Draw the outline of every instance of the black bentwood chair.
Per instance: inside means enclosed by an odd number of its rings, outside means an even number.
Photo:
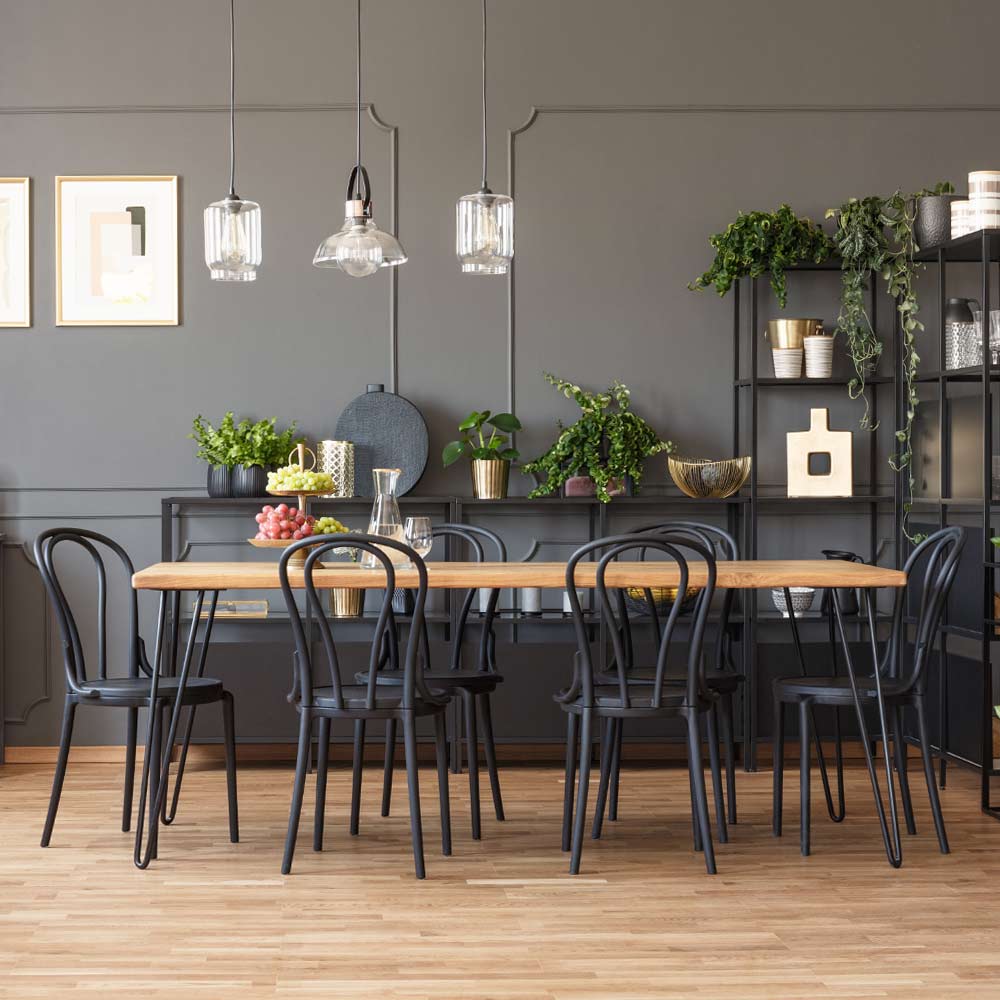
[[[564,851],[571,849],[570,874],[578,874],[580,868],[592,750],[594,719],[666,719],[680,717],[687,721],[689,771],[697,846],[703,848],[708,874],[716,873],[701,754],[700,717],[709,713],[715,701],[706,684],[702,648],[706,620],[715,589],[716,569],[713,551],[685,533],[654,536],[622,535],[599,539],[577,549],[569,559],[566,572],[566,587],[573,615],[578,647],[574,660],[574,673],[570,687],[555,697],[567,717],[567,745],[562,844]],[[705,563],[707,578],[696,599],[687,642],[687,672],[683,688],[669,681],[667,663],[681,611],[681,601],[674,602],[662,628],[652,680],[639,684],[630,678],[625,652],[622,623],[628,614],[622,590],[613,588],[614,607],[605,580],[608,565],[631,550],[653,551],[676,565],[679,576],[679,595],[686,592],[690,575],[686,552]],[[612,644],[615,668],[613,684],[598,683],[585,620],[574,581],[577,563],[594,553],[600,554],[596,572],[595,600],[606,623]],[[573,790],[578,730],[579,734],[579,784],[571,839],[569,822],[573,813]],[[608,783],[608,769],[603,769],[598,792],[597,813],[604,809]]]
[[[725,808],[729,823],[737,823],[735,776],[734,713],[734,695],[746,678],[735,667],[732,650],[735,630],[740,626],[730,622],[735,593],[733,589],[725,589],[719,610],[714,644],[710,653],[710,665],[705,672],[705,683],[715,702],[707,718],[710,753],[720,841],[729,840],[724,817],[719,764],[715,747],[720,736],[724,748],[726,783]],[[690,521],[675,521],[647,525],[635,530],[633,534],[656,534],[673,532],[690,537],[724,560],[739,560],[739,550],[735,539],[725,530],[714,525]],[[607,817],[612,822],[618,820],[618,799],[624,722],[620,719],[607,719],[603,736],[601,764],[603,771],[610,769]],[[631,680],[638,684],[653,682],[656,671],[636,666],[633,638],[633,622],[628,616],[621,622],[626,668]],[[646,613],[651,623],[655,644],[663,638],[658,603],[648,587],[643,594]],[[599,839],[604,816],[602,810],[595,815],[592,838]],[[614,672],[599,675],[598,684],[615,683]],[[685,677],[668,676],[668,683],[685,684]],[[639,550],[638,559],[645,560],[645,550]],[[677,600],[684,602],[683,594],[678,592]]]
[[[913,550],[904,567],[909,583],[895,592],[890,634],[879,661],[878,673],[887,719],[886,730],[891,736],[907,830],[911,835],[916,833],[907,772],[906,748],[903,738],[903,708],[912,707],[916,714],[921,754],[934,822],[941,852],[949,851],[936,783],[926,725],[927,659],[931,654],[945,604],[957,570],[965,535],[961,527],[950,527],[931,534]],[[810,854],[810,709],[814,704],[838,707],[854,705],[850,677],[830,676],[776,679],[774,683],[774,744],[773,835],[781,836],[784,738],[784,705],[798,705],[800,725],[800,849],[803,856]],[[875,674],[857,679],[857,690],[863,702],[877,699]],[[914,631],[909,636],[903,618],[908,601],[918,609]],[[863,718],[859,720],[861,739],[867,744],[869,737]],[[869,630],[874,630],[873,611],[868,600]],[[872,631],[870,638],[873,654],[877,652],[877,638]],[[838,602],[837,592],[832,591],[830,600]],[[895,867],[902,859],[889,856]],[[887,762],[890,747],[884,746]]]
[[[61,638],[67,687],[60,744],[49,807],[41,842],[45,848],[50,842],[65,775],[77,705],[127,710],[126,766],[121,831],[130,830],[139,709],[149,707],[151,669],[143,640],[139,634],[137,592],[130,587],[135,567],[124,549],[112,539],[88,530],[72,528],[54,528],[41,533],[34,542],[34,556],[56,616]],[[60,542],[71,542],[89,552],[97,578],[97,676],[88,677],[84,651],[77,622],[54,567],[54,550]],[[208,644],[203,642],[197,676],[188,679],[181,704],[191,707],[217,702],[222,703],[228,793],[230,840],[238,842],[238,825],[233,697],[218,679],[202,676]],[[108,573],[98,545],[110,551],[120,561],[129,589],[129,632],[126,677],[109,677],[107,630]],[[162,750],[162,714],[173,706],[177,691],[177,678],[160,677],[152,743],[150,748],[151,804],[156,802]],[[189,658],[194,654],[192,642],[184,654]],[[155,822],[150,818],[155,846]]]
[[[451,838],[444,712],[449,701],[446,693],[429,691],[417,666],[417,648],[422,628],[428,576],[423,560],[409,547],[388,538],[348,533],[320,545],[307,538],[285,549],[279,561],[279,579],[291,622],[295,645],[295,674],[290,698],[300,715],[299,740],[292,801],[281,873],[289,874],[294,852],[309,759],[312,723],[319,720],[314,851],[322,848],[330,731],[332,720],[352,721],[357,725],[371,719],[392,720],[403,723],[405,756],[409,790],[411,832],[417,878],[425,877],[418,781],[416,719],[431,715],[435,727],[443,854],[451,855]],[[317,562],[329,550],[352,548],[373,556],[386,574],[386,586],[371,646],[367,684],[344,685],[330,623],[326,616],[313,577]],[[378,684],[384,639],[391,622],[391,604],[396,576],[387,550],[403,553],[418,573],[412,622],[402,666],[402,683],[392,686]],[[290,558],[303,547],[309,550],[304,569],[305,597],[317,623],[329,673],[329,685],[316,686],[311,648],[288,576]],[[355,765],[355,784],[360,769]]]
[[[490,591],[486,609],[482,617],[476,665],[463,668],[463,642],[469,627],[470,614],[478,592],[474,588],[466,594],[459,612],[456,632],[451,646],[450,665],[446,670],[432,671],[429,644],[425,621],[421,636],[423,679],[432,689],[443,691],[450,695],[461,695],[470,790],[472,839],[481,839],[477,711],[482,724],[483,742],[496,819],[503,822],[504,814],[496,757],[490,698],[504,678],[496,671],[494,621],[500,592],[497,588]],[[487,540],[495,550],[498,561],[507,562],[507,551],[502,539],[492,531],[476,526],[444,523],[431,528],[433,537],[455,538],[467,544],[476,562],[484,562],[485,554],[480,538]],[[389,816],[397,722],[390,718],[386,723],[382,810],[382,816]],[[379,684],[400,684],[402,677],[399,670],[384,669],[379,675]],[[355,799],[359,798],[361,754],[355,750]],[[356,833],[357,800],[352,805],[352,832]],[[356,676],[358,683],[367,683],[367,671]],[[388,649],[383,649],[383,657],[388,656]]]

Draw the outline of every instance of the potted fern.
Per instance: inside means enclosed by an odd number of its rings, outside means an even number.
[[[580,418],[568,428],[559,423],[560,433],[556,440],[545,453],[524,466],[524,471],[537,477],[541,475],[545,477],[528,495],[533,498],[551,495],[562,489],[564,495],[595,496],[606,504],[612,496],[631,492],[639,487],[643,476],[645,460],[659,453],[673,451],[673,444],[660,438],[650,425],[630,409],[630,389],[617,379],[604,392],[594,393],[546,372],[544,378],[567,398],[575,401],[581,410]]]

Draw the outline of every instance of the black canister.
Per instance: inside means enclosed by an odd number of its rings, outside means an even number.
[[[836,588],[841,612],[845,615],[853,615],[858,613],[860,607],[856,588]],[[826,559],[860,563],[865,562],[858,554],[844,550],[821,550]],[[824,612],[829,609],[829,589],[823,595],[821,607]]]

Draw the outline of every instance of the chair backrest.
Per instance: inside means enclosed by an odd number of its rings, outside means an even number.
[[[476,563],[486,561],[486,553],[480,539],[487,540],[495,551],[497,562],[507,562],[506,546],[500,537],[491,530],[466,524],[443,523],[433,527],[432,534],[436,537],[453,537],[461,539],[468,544]],[[493,630],[500,591],[496,588],[491,590],[483,618],[478,657],[479,669],[495,673],[495,635]],[[459,614],[455,640],[451,646],[451,656],[450,669],[457,670],[461,668],[462,656],[462,646],[470,615],[478,592],[472,588],[465,596]],[[428,663],[429,655],[425,652]]]
[[[673,562],[677,570],[679,596],[687,590],[690,577],[688,558],[692,556],[705,564],[707,578],[696,599],[687,646],[686,704],[696,705],[706,692],[702,651],[702,642],[709,609],[715,591],[716,562],[713,550],[689,533],[664,533],[654,535],[621,535],[595,540],[577,549],[566,564],[566,587],[575,627],[578,648],[572,685],[563,697],[568,699],[582,695],[585,705],[594,705],[594,667],[587,626],[575,583],[576,566],[585,558],[597,555],[595,602],[606,622],[611,639],[618,690],[624,707],[630,707],[629,663],[625,653],[623,624],[628,616],[622,589],[612,588],[614,601],[609,593],[606,578],[607,566],[629,552],[657,552],[665,561]],[[681,611],[681,600],[675,600],[659,634],[655,673],[651,692],[653,709],[661,706],[667,681],[667,663]],[[650,686],[645,683],[643,693],[650,694]]]
[[[295,682],[291,697],[300,701],[303,707],[312,707],[314,687],[327,685],[315,683],[311,648],[289,578],[289,564],[293,556],[302,549],[308,550],[303,572],[306,600],[318,627],[327,663],[334,708],[347,708],[344,689],[351,684],[342,675],[332,630],[314,581],[314,571],[324,553],[345,548],[359,550],[373,556],[385,573],[386,580],[377,622],[373,633],[365,691],[365,708],[374,709],[377,690],[377,675],[383,660],[383,636],[391,625],[392,614],[391,605],[396,575],[392,560],[385,550],[393,550],[406,556],[418,575],[411,627],[402,665],[403,708],[413,707],[416,693],[429,697],[416,667],[418,639],[423,629],[427,587],[427,568],[418,554],[402,543],[380,536],[348,533],[338,535],[330,541],[318,544],[311,538],[299,541],[284,550],[278,564],[280,584],[290,619],[295,643]]]
[[[909,599],[916,597],[917,613],[912,639],[913,655],[906,688],[924,692],[927,684],[927,663],[941,620],[950,590],[956,576],[965,539],[965,530],[957,525],[933,533],[914,548],[903,567],[907,577],[907,586],[897,589],[894,600],[891,633],[882,663],[882,670],[891,676],[902,679],[905,659],[903,652],[909,642],[904,617],[908,607],[914,606]]]
[[[677,533],[688,536],[704,545],[718,557],[726,560],[735,561],[739,559],[739,546],[729,531],[715,525],[696,521],[678,520],[648,524],[634,530],[633,534],[648,534]],[[723,593],[714,645],[714,662],[717,669],[736,670],[732,654],[733,635],[729,625],[736,591],[728,587]],[[659,642],[661,635],[659,616],[652,593],[647,589],[645,597],[654,635],[655,641]],[[631,626],[627,617],[624,624],[625,638],[625,651],[630,668],[633,660]],[[683,596],[679,591],[677,601],[683,600]],[[646,554],[640,551],[639,558],[644,559]]]
[[[108,602],[108,572],[101,549],[108,550],[119,562],[128,585],[129,622],[128,677],[138,677],[140,668],[147,674],[149,670],[138,628],[138,604],[136,591],[130,585],[135,568],[126,551],[113,539],[89,530],[69,527],[47,529],[36,537],[33,548],[34,557],[56,617],[60,633],[67,688],[71,692],[84,697],[93,696],[96,692],[83,688],[87,681],[108,678],[107,606]],[[86,659],[77,621],[56,570],[54,555],[56,546],[67,541],[83,549],[90,555],[97,578],[97,631],[96,672],[88,677]]]

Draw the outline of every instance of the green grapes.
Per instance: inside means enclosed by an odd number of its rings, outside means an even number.
[[[315,491],[332,492],[334,488],[334,483],[332,478],[328,473],[303,470],[299,464],[295,463],[283,467],[274,472],[268,472],[267,490],[272,491],[290,492],[297,491],[310,492]]]
[[[313,535],[345,533],[350,530],[338,520],[329,516],[325,516],[314,519],[313,527]]]

